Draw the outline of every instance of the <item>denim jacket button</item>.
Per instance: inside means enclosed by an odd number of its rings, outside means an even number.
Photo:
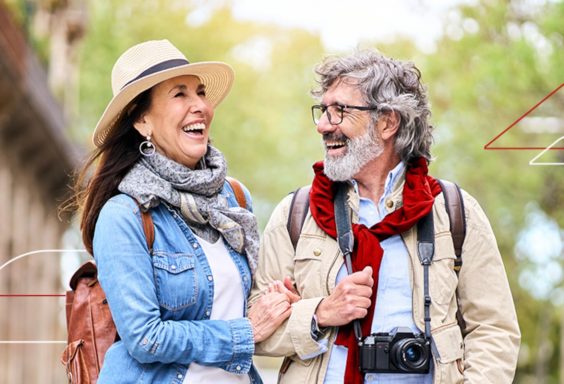
[[[242,369],[240,365],[237,365],[236,368],[237,371],[241,371],[241,369]]]
[[[176,265],[172,265],[171,268],[172,270],[176,270]]]
[[[213,276],[212,275],[208,275],[207,278],[210,282],[211,281],[213,280]]]
[[[199,246],[197,242],[194,242],[192,245],[194,249],[198,248],[198,246]]]
[[[182,379],[183,377],[183,375],[182,374],[178,374],[177,377],[178,379]]]
[[[205,315],[209,317],[211,313],[210,313],[209,309],[208,312],[207,310],[205,314],[207,314]]]

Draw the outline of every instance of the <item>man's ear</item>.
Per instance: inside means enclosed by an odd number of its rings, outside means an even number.
[[[393,137],[397,132],[399,128],[401,119],[399,113],[395,111],[391,111],[381,114],[379,121],[382,121],[382,123],[377,125],[379,125],[380,134],[383,140],[387,140]]]

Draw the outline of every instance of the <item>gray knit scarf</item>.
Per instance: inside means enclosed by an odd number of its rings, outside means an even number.
[[[126,175],[118,186],[118,190],[135,198],[140,205],[142,209],[146,210],[158,206],[161,202],[165,202],[179,209],[182,215],[192,229],[210,227],[218,231],[229,245],[239,253],[245,253],[252,273],[256,270],[258,256],[259,238],[256,217],[246,209],[239,207],[229,207],[226,197],[219,194],[224,185],[226,173],[226,164],[223,154],[217,149],[210,145],[201,163],[200,169],[190,169],[156,152],[153,156],[141,158]]]

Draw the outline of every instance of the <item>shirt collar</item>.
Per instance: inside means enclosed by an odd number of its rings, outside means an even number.
[[[384,188],[384,192],[382,197],[389,195],[392,191],[395,184],[400,176],[402,175],[405,168],[405,164],[400,161],[396,167],[389,172],[386,179]],[[358,195],[358,184],[355,179],[351,180],[351,181],[355,191]]]

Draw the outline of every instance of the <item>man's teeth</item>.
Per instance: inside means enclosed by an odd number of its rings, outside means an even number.
[[[187,125],[182,128],[184,132],[195,131],[201,131],[205,129],[205,124],[203,123],[195,123],[197,124],[193,124]]]
[[[330,149],[334,148],[338,148],[346,145],[346,142],[344,141],[338,141],[336,142],[326,142],[326,147]]]

